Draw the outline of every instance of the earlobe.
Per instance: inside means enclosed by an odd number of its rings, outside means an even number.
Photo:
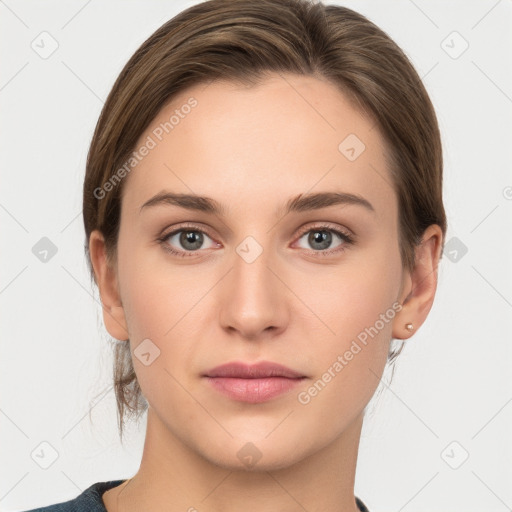
[[[99,230],[94,230],[91,234],[89,240],[89,252],[99,290],[105,326],[110,335],[118,340],[128,340],[129,337],[124,309],[120,297],[116,272],[108,263],[106,254],[104,237]]]
[[[433,224],[426,229],[423,235],[421,244],[416,249],[416,257],[414,269],[406,275],[401,303],[403,307],[395,317],[393,325],[393,338],[400,339],[409,338],[422,325],[429,313],[433,303],[437,286],[438,265],[440,260],[443,235],[441,229],[438,225]]]

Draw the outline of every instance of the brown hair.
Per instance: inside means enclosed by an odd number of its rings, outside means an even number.
[[[88,153],[83,193],[83,215],[85,230],[85,249],[92,280],[96,281],[91,263],[88,243],[91,232],[97,228],[104,234],[109,263],[115,266],[123,181],[112,187],[105,186],[131,155],[140,136],[163,107],[178,93],[193,85],[217,79],[225,79],[254,84],[268,72],[286,72],[325,78],[337,86],[362,112],[371,116],[387,144],[389,170],[399,206],[399,239],[402,265],[410,271],[414,265],[414,251],[427,227],[437,223],[446,234],[446,219],[442,198],[442,147],[435,111],[420,78],[404,53],[388,35],[362,15],[348,8],[303,0],[209,0],[188,8],[164,24],[144,42],[127,63],[117,79],[106,101],[98,121]],[[114,357],[114,381],[121,441],[125,410],[140,415],[147,407],[134,371],[129,344],[116,343]],[[403,343],[398,350],[390,350],[388,362],[393,362],[402,349]]]

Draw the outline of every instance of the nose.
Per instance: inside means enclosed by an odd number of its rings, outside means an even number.
[[[247,259],[242,251],[234,253],[232,270],[225,276],[221,285],[222,290],[220,296],[220,318],[221,326],[231,334],[238,333],[239,337],[248,340],[254,341],[275,336],[284,330],[288,319],[288,311],[286,287],[278,276],[275,266],[275,259],[268,255],[269,251],[264,250],[253,260]]]

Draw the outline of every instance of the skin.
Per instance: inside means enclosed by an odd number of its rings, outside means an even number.
[[[141,137],[137,146],[192,95],[199,103],[125,178],[116,266],[108,267],[102,234],[96,230],[90,237],[91,256],[100,291],[107,331],[117,340],[129,340],[134,366],[143,393],[149,403],[146,437],[141,465],[135,477],[102,496],[108,512],[145,510],[186,511],[355,511],[354,480],[364,410],[378,386],[386,363],[391,337],[402,339],[412,336],[404,325],[410,321],[417,331],[426,318],[434,300],[442,237],[440,226],[429,226],[417,251],[417,263],[412,273],[402,269],[398,241],[398,205],[385,160],[383,139],[371,120],[362,115],[334,85],[320,78],[291,75],[270,75],[257,86],[249,87],[224,81],[193,86],[165,107]],[[278,362],[307,376],[295,389],[260,404],[239,403],[219,393],[200,376],[209,369],[230,361],[256,362],[263,360]],[[307,405],[298,402],[298,393],[311,387],[351,345],[358,335],[398,302],[404,306]],[[340,191],[361,195],[374,206],[374,213],[358,205],[338,205],[311,211],[277,216],[275,210],[298,193]],[[163,190],[209,196],[229,209],[224,217],[167,205],[139,210],[144,202]],[[156,238],[179,227],[188,221],[208,231],[199,250],[180,243],[179,234],[163,242],[192,256],[181,258],[167,253]],[[351,245],[334,235],[328,248],[307,240],[310,230],[324,223],[356,235],[357,241]],[[338,149],[339,143],[352,132],[367,146],[357,159],[350,162]],[[160,355],[147,367],[132,352],[147,337],[161,350]],[[264,250],[250,265],[235,250],[248,235],[252,236]],[[245,466],[236,454],[247,443],[252,443],[262,456],[253,467]]]

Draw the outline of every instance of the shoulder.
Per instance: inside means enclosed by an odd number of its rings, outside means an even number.
[[[112,480],[110,481],[94,483],[75,498],[68,501],[25,511],[26,512],[107,512],[102,500],[102,496],[104,492],[123,483],[126,480]]]
[[[356,496],[355,499],[356,500],[356,504],[360,512],[369,512],[368,508],[366,506],[361,499]]]

